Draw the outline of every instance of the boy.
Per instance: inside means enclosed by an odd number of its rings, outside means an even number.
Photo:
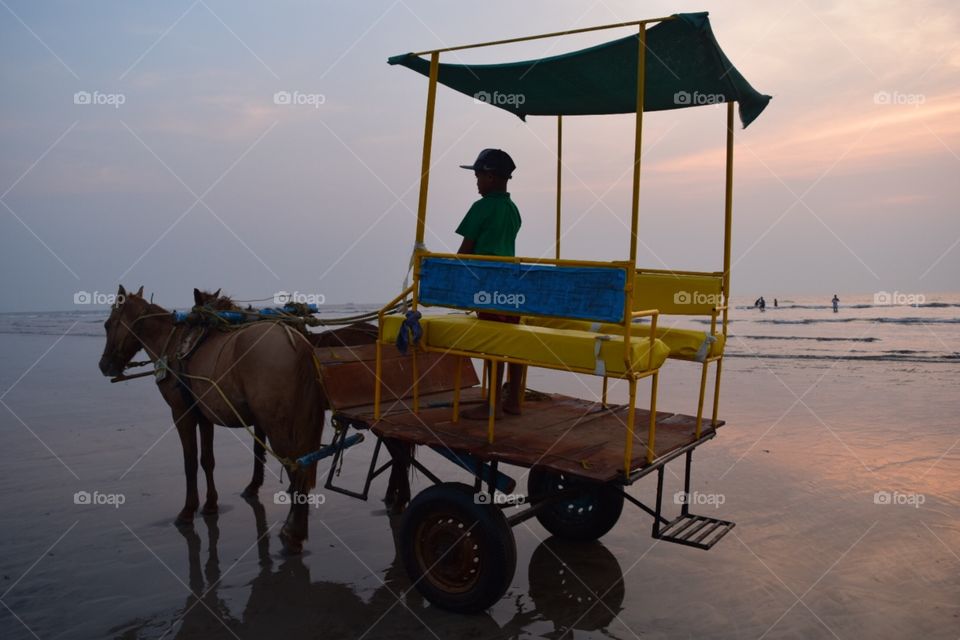
[[[515,240],[521,225],[521,218],[517,208],[506,189],[507,183],[516,167],[510,156],[500,149],[483,149],[472,165],[461,165],[461,167],[475,172],[478,192],[483,197],[473,204],[456,230],[464,239],[457,253],[481,255],[515,256]],[[498,393],[495,417],[501,418],[504,412],[516,415],[521,413],[520,399],[522,392],[523,365],[508,364],[510,372],[507,394]],[[488,406],[480,405],[461,412],[462,417],[470,419],[489,419]],[[477,312],[480,319],[519,324],[519,317],[493,313]],[[502,364],[498,369],[496,388],[500,391],[503,368]]]

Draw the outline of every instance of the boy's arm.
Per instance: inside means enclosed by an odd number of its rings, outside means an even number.
[[[462,236],[463,240],[457,253],[462,254],[470,254],[474,253],[476,242],[484,225],[484,221],[482,213],[475,202],[457,228],[456,233]]]

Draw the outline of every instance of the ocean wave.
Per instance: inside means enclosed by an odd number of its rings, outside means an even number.
[[[860,355],[853,355],[849,352],[836,354],[785,354],[763,353],[740,353],[733,351],[727,351],[724,357],[735,358],[754,358],[778,360],[833,361],[894,362],[926,364],[955,364],[960,362],[960,353],[930,355],[930,356],[918,356],[916,352],[903,353],[893,352],[885,352]]]
[[[882,317],[841,317],[837,318],[814,318],[792,319],[765,319],[756,321],[774,324],[797,325],[804,325],[824,323],[851,323],[855,322],[891,324],[960,324],[960,318],[931,318],[909,317],[898,318]]]
[[[782,336],[760,335],[746,335],[734,334],[730,337],[737,338],[760,340],[778,340],[791,341],[798,340],[825,342],[875,342],[881,339],[874,337],[853,338],[841,337],[811,336]]]
[[[75,327],[67,332],[67,327],[50,327],[22,328],[0,327],[0,335],[46,335],[59,336],[63,335],[71,337],[94,337],[105,338],[106,334],[102,326],[98,326],[94,328],[85,328]]]
[[[755,318],[732,318],[728,320],[728,324],[753,322],[762,324],[783,325],[810,325],[824,323],[844,324],[851,323],[913,324],[960,324],[960,317],[941,318],[935,317],[928,318],[914,317],[893,318],[889,317],[845,317],[801,318],[795,319],[766,317]],[[689,322],[704,325],[711,326],[711,319],[696,317],[689,319]]]
[[[960,303],[944,302],[927,302],[919,304],[871,304],[867,303],[847,304],[841,304],[839,309],[867,309],[876,308],[880,309],[903,308],[960,308]],[[831,310],[833,305],[827,304],[822,305],[810,304],[781,304],[777,307],[767,304],[765,311],[793,309],[820,310]],[[742,305],[733,307],[737,310],[758,310],[758,307],[751,305]]]

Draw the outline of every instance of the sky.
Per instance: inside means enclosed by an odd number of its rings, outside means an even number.
[[[0,0],[0,311],[73,310],[123,285],[153,293],[158,304],[182,308],[191,304],[193,287],[221,289],[241,300],[270,298],[278,291],[299,292],[329,304],[386,302],[401,290],[414,236],[427,79],[406,69],[386,65],[388,56],[411,51],[695,11],[709,11],[716,39],[754,88],[774,97],[767,109],[747,130],[736,130],[732,291],[735,296],[846,295],[895,290],[909,293],[956,292],[960,263],[960,7],[947,0],[914,3],[798,0],[779,3],[711,2],[542,1],[473,3],[407,0],[357,2],[176,0],[161,3]],[[662,268],[720,270],[722,263],[724,108],[707,106],[645,115],[639,266]],[[553,251],[556,121],[545,117],[520,119],[441,86],[438,93],[426,243],[434,251],[454,251],[460,243],[453,230],[477,195],[472,174],[459,168],[487,146],[508,149],[518,166],[509,189],[523,216],[517,255],[550,256]],[[620,261],[628,257],[633,117],[570,117],[564,121],[563,257]],[[450,54],[441,60],[464,63],[522,60],[567,52],[631,33],[623,29]],[[297,104],[276,103],[280,91]]]

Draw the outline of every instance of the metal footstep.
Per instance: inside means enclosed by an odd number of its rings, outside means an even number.
[[[684,513],[671,521],[654,534],[655,538],[671,542],[708,550],[728,533],[735,526],[734,522],[688,513]]]

